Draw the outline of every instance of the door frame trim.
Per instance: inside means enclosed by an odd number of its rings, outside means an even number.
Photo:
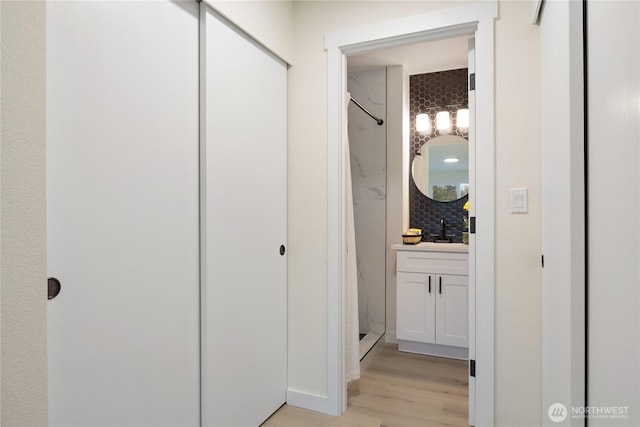
[[[497,0],[484,2],[450,8],[326,34],[325,47],[327,52],[328,90],[328,141],[328,240],[327,263],[328,285],[328,365],[327,378],[328,412],[333,415],[340,415],[346,410],[347,384],[344,380],[345,352],[344,320],[345,316],[344,296],[345,290],[345,148],[343,136],[346,130],[344,114],[347,78],[346,73],[347,55],[423,41],[474,34],[476,42],[476,103],[477,107],[476,126],[477,153],[476,162],[476,206],[471,206],[470,215],[479,218],[475,234],[470,236],[470,257],[475,256],[476,271],[470,271],[470,285],[474,275],[477,288],[480,292],[476,292],[476,362],[477,372],[476,425],[494,425],[494,361],[495,213],[495,176],[494,49],[494,20],[498,15]]]

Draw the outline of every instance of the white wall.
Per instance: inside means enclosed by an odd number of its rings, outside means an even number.
[[[637,24],[640,20],[640,3],[620,1],[605,2],[589,1],[587,5],[588,87],[588,240],[589,315],[588,368],[589,406],[629,406],[629,419],[592,419],[588,424],[595,426],[640,426],[640,313],[639,309],[640,247],[640,199],[638,191],[640,183],[640,31]]]
[[[541,88],[542,224],[542,252],[546,258],[542,275],[542,425],[557,425],[557,420],[551,420],[546,413],[551,404],[562,403],[568,408],[584,405],[585,312],[584,307],[584,137],[583,103],[582,3],[550,1],[544,4],[540,21]],[[562,425],[583,425],[583,420],[568,417]]]
[[[531,4],[527,2],[500,2],[500,17],[496,23],[496,153],[497,157],[496,280],[496,423],[502,425],[535,425],[540,423],[540,244],[539,83],[538,28],[531,25]],[[289,387],[318,396],[326,396],[327,390],[327,274],[327,141],[326,54],[323,49],[324,33],[447,7],[448,3],[430,2],[386,2],[300,2],[294,4],[294,40],[295,66],[290,69],[289,184],[289,240],[291,251],[289,261]],[[508,208],[508,187],[529,187],[530,212],[526,215],[510,215]]]
[[[203,0],[224,16],[264,45],[286,62],[292,65],[293,61],[293,2],[288,0],[253,0],[249,1],[227,0]]]
[[[385,287],[386,275],[385,271],[386,247],[386,176],[387,172],[386,159],[387,108],[386,97],[387,90],[386,77],[386,67],[358,72],[348,73],[348,92],[373,114],[385,121],[381,127],[375,121],[352,102],[348,105],[348,127],[353,196],[358,280],[358,304],[360,333],[374,332],[381,335],[385,330]]]
[[[496,424],[508,426],[517,425],[539,425],[541,421],[540,386],[541,366],[540,349],[540,269],[540,93],[539,28],[531,24],[531,3],[525,2],[501,1],[496,26],[496,206],[496,355],[495,360],[496,384]],[[529,214],[510,214],[509,191],[511,187],[529,187]]]
[[[2,2],[1,15],[1,84],[2,102],[1,117],[2,139],[1,143],[0,218],[0,251],[2,258],[0,268],[1,315],[0,394],[2,409],[0,424],[10,426],[34,426],[47,424],[46,338],[45,174],[45,2]]]

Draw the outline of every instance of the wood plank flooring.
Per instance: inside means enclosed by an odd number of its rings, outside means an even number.
[[[319,427],[323,426],[396,427],[468,426],[468,390],[467,361],[462,361],[398,352],[395,344],[384,344],[380,352],[374,357],[361,374],[361,378],[353,383],[348,391],[348,409],[342,417],[334,417],[285,405],[268,419],[262,426],[269,427]]]

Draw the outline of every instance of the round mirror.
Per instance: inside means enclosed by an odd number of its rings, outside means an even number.
[[[417,188],[426,196],[436,201],[448,202],[456,200],[468,194],[469,181],[468,162],[468,141],[460,136],[452,135],[442,135],[431,139],[421,146],[414,158],[412,166],[412,175]]]

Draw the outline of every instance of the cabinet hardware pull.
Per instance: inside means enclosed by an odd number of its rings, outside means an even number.
[[[442,277],[439,277],[439,294],[442,294]]]
[[[428,292],[431,293],[431,276],[428,276]]]

